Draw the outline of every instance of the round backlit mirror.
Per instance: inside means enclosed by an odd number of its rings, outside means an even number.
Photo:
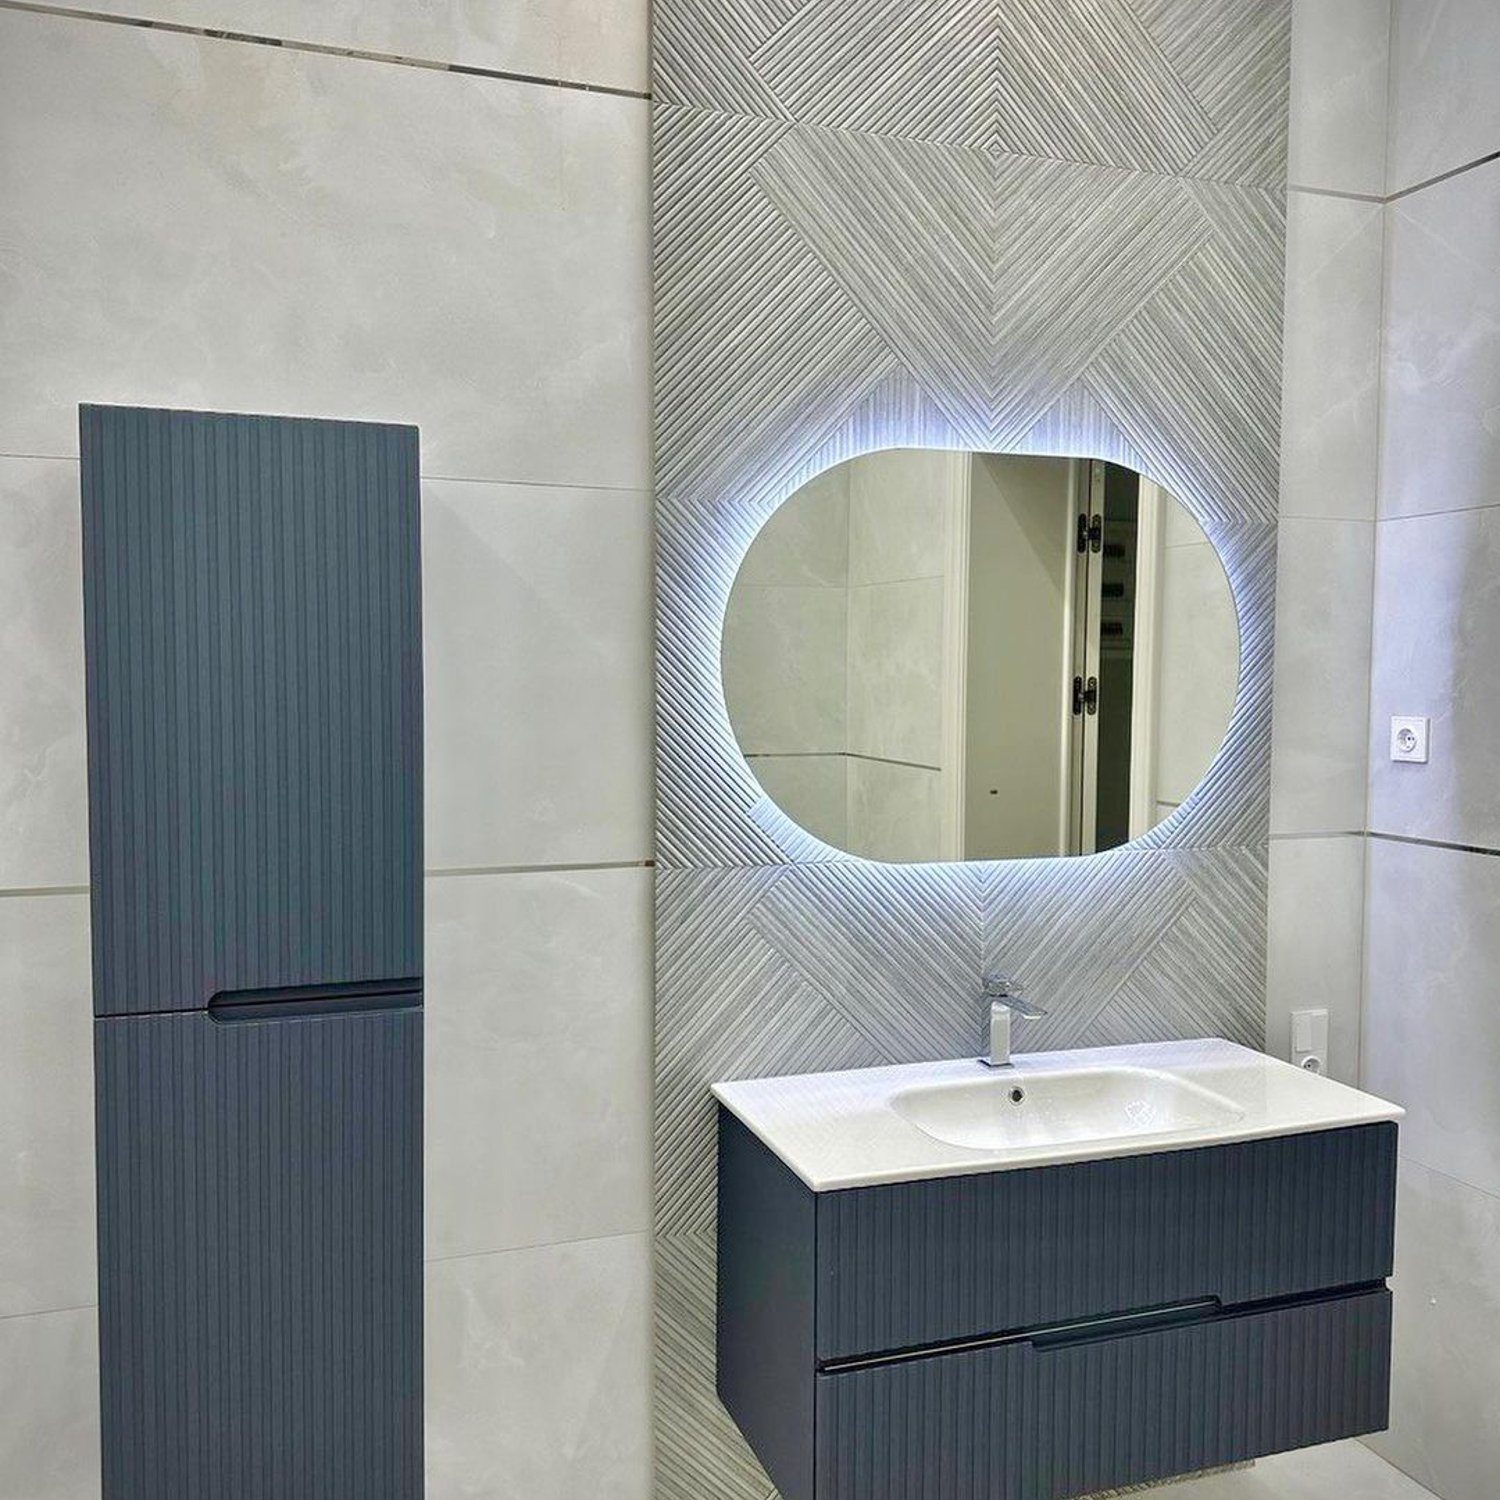
[[[723,628],[722,671],[728,713],[742,753],[768,796],[795,822],[830,845],[867,858],[903,862],[1052,856],[1103,851],[1138,837],[1171,814],[1199,781],[1217,753],[1233,710],[1240,646],[1232,592],[1217,552],[1191,514],[1163,489],[1132,470],[1105,461],[902,449],[870,453],[823,472],[792,495],[757,534],[736,577]]]

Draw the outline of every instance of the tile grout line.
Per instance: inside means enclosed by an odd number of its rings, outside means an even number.
[[[1443,840],[1384,832],[1376,830],[1368,830],[1364,836],[1368,839],[1411,846],[1437,849],[1488,857],[1500,857],[1500,848]]]
[[[38,3],[33,0],[0,0],[0,9],[122,26],[266,47],[307,54],[341,57],[440,72],[647,101],[653,96],[648,91],[451,62],[197,26],[161,20],[92,11],[88,9]]]
[[[454,1262],[574,1246],[633,1239],[653,1240],[651,1227],[638,1230],[624,1230],[603,1234],[571,1236],[566,1238],[433,1256],[424,1256],[423,1266],[441,1265]]]
[[[1388,194],[1371,194],[1287,182],[1287,192],[1366,203],[1375,206],[1388,206],[1403,199],[1487,165],[1500,161],[1500,151],[1494,151],[1473,159],[1453,168]]]
[[[1490,1200],[1500,1204],[1500,1194],[1486,1187],[1469,1181],[1437,1166],[1408,1150],[1398,1150],[1399,1160],[1415,1164],[1424,1170],[1457,1186],[1480,1195]]]

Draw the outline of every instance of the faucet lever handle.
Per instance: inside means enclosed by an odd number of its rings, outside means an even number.
[[[982,982],[984,996],[992,998],[1006,998],[1020,996],[1024,991],[1019,981],[1014,977],[998,972],[988,972],[983,975]]]

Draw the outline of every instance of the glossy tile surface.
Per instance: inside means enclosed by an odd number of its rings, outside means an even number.
[[[645,495],[627,492],[429,481],[423,487],[426,851],[428,869],[642,860],[650,855],[650,513]]]
[[[1328,1075],[1353,1086],[1360,1082],[1359,1068],[1366,841],[1357,835],[1322,838],[1282,838],[1271,841],[1269,867],[1267,994],[1267,1047],[1274,1056],[1291,1060],[1291,1012],[1305,1009],[1326,1009],[1329,1013]]]
[[[6,99],[0,206],[7,294],[0,304],[0,454],[76,454],[77,403],[91,401],[398,420],[420,425],[426,474],[643,488],[647,482],[646,105],[640,101],[13,11],[0,12],[0,94]]]
[[[646,3],[642,0],[512,0],[498,5],[479,0],[426,0],[419,5],[400,0],[99,0],[88,7],[97,12],[318,44],[637,90],[648,88]]]
[[[1294,185],[1378,195],[1384,192],[1387,89],[1391,0],[1293,0],[1288,179]]]
[[[1496,703],[1500,701],[1500,506],[1379,523],[1370,719],[1370,825],[1371,830],[1500,849],[1500,748],[1494,733]],[[1427,764],[1393,763],[1389,757],[1389,719],[1403,713],[1431,718],[1430,760]]]
[[[86,883],[88,879],[87,812],[80,523],[77,463],[70,460],[0,459],[0,891]]]
[[[437,1257],[642,1231],[649,1222],[650,921],[652,881],[648,870],[583,870],[428,879],[426,889],[426,1239],[428,1256]]]
[[[631,1236],[429,1263],[426,1294],[427,1498],[440,1500],[649,1500],[652,1495],[648,1423],[650,1362],[648,1341],[649,1255],[646,1236]]]
[[[890,862],[929,862],[944,848],[945,778],[941,771],[925,767],[904,765],[852,756],[848,762],[848,846],[866,858]]]
[[[88,1305],[96,1298],[93,1051],[88,898],[82,894],[0,898],[0,1016],[4,1017],[5,1040],[0,1049],[0,1318]]]
[[[1495,59],[1500,53],[1500,9],[1490,0],[1394,0],[1395,23],[1392,32],[1390,132],[1387,189],[1393,193],[1500,149],[1500,92],[1495,87]]]
[[[0,1483],[8,1500],[96,1500],[100,1493],[97,1320],[93,1307],[0,1320]]]
[[[1363,1084],[1407,1106],[1401,1141],[1402,1154],[1500,1197],[1500,1010],[1496,1006],[1496,976],[1500,971],[1500,858],[1373,839],[1370,848]]]
[[[1351,832],[1365,828],[1367,723],[1365,686],[1369,668],[1374,525],[1366,521],[1284,519],[1279,530],[1274,681],[1271,823],[1273,833]]]
[[[1388,208],[1386,338],[1380,515],[1400,516],[1494,505],[1500,496],[1500,344],[1500,280],[1494,273],[1500,258],[1500,160],[1397,201]]]
[[[939,577],[869,584],[850,588],[848,611],[848,747],[851,753],[931,767],[943,764],[944,582]]]
[[[1500,1463],[1500,1428],[1495,1421],[1495,1394],[1500,1387],[1500,1199],[1405,1159],[1398,1179],[1392,1407],[1391,1429],[1367,1439],[1372,1448],[1447,1500],[1493,1500]]]
[[[1287,316],[1283,357],[1281,516],[1287,517],[1338,517],[1369,520],[1374,517],[1378,484],[1384,211],[1376,204],[1294,191],[1288,198]]]

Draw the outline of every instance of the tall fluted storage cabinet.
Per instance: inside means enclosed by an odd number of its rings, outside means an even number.
[[[99,1194],[100,1333],[104,1500],[404,1500],[421,1495],[422,747],[418,447],[413,427],[110,407],[82,407],[81,430]]]

